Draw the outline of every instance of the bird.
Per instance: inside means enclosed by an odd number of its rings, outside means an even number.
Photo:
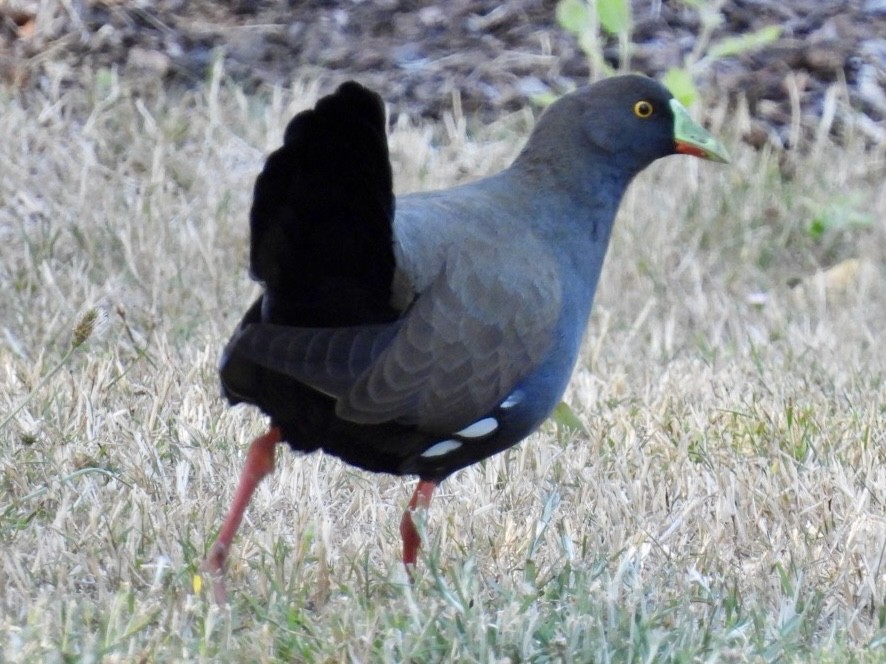
[[[250,218],[249,274],[263,286],[223,350],[220,366],[221,391],[230,404],[249,403],[270,417],[269,430],[251,443],[232,504],[204,563],[219,603],[227,600],[224,575],[232,542],[256,486],[274,469],[276,445],[285,443],[296,452],[322,451],[366,471],[419,477],[401,521],[402,559],[411,579],[422,543],[412,513],[429,507],[435,487],[455,472],[512,447],[537,429],[560,401],[577,360],[620,201],[633,178],[655,160],[677,153],[727,163],[727,151],[657,80],[634,74],[611,77],[567,93],[544,110],[514,163],[497,174],[446,189],[395,196],[382,97],[351,80],[288,122],[281,147],[269,155],[255,183]]]

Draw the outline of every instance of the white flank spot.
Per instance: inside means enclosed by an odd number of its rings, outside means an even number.
[[[423,457],[434,457],[443,455],[461,447],[461,443],[455,440],[447,439],[433,445],[420,455]]]
[[[505,399],[499,406],[503,409],[509,409],[513,407],[522,402],[524,397],[524,393],[520,390],[516,390]]]
[[[496,419],[491,417],[488,417],[480,420],[457,432],[454,435],[460,436],[468,438],[473,438],[485,436],[497,429],[498,423]]]

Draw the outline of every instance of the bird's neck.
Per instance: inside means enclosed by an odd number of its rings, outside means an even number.
[[[532,191],[532,200],[526,201],[526,210],[535,233],[549,246],[554,247],[563,270],[569,275],[563,280],[567,290],[563,295],[569,306],[574,308],[578,319],[584,320],[589,313],[607,250],[615,217],[624,193],[632,177],[621,168],[609,166],[605,160],[569,159],[570,155],[546,154],[537,150],[523,155],[504,173],[511,191]]]
[[[545,141],[544,136],[533,135],[524,150],[506,172],[516,187],[526,187],[527,191],[536,192],[543,207],[558,210],[557,225],[575,223],[592,236],[605,243],[608,239],[611,226],[622,198],[636,171],[622,163],[617,157],[590,143],[581,131],[569,140]],[[569,233],[577,232],[570,228]]]
[[[545,155],[535,152],[530,159],[519,158],[506,173],[513,190],[534,192],[529,207],[535,232],[567,254],[578,264],[585,267],[583,274],[595,263],[600,263],[606,251],[615,217],[624,194],[631,180],[631,174],[622,169],[608,166],[605,161],[599,160],[594,163],[561,155],[557,158],[543,159]]]

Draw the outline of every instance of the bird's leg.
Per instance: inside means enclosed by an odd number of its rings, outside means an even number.
[[[411,579],[412,572],[417,560],[417,553],[422,542],[412,517],[413,511],[419,508],[427,509],[430,504],[433,492],[436,487],[436,483],[430,480],[421,479],[418,483],[411,499],[401,519],[400,530],[403,541],[403,563]]]
[[[230,546],[253,494],[262,479],[273,471],[276,445],[282,441],[281,430],[273,425],[267,433],[255,439],[250,445],[235,494],[218,536],[204,562],[203,567],[212,580],[215,599],[220,604],[224,604],[227,600],[224,574]]]

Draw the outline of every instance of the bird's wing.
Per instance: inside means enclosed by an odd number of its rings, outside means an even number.
[[[452,257],[427,290],[420,295],[404,317],[394,323],[337,328],[300,328],[262,323],[250,324],[237,333],[226,348],[225,357],[243,360],[293,378],[337,400],[336,414],[346,420],[367,424],[394,421],[445,434],[457,430],[484,416],[508,395],[518,382],[538,366],[551,346],[561,304],[560,283],[554,260],[536,252],[530,265],[503,257],[504,249],[487,247],[485,251],[462,252]],[[494,272],[475,267],[478,260],[501,268]]]
[[[486,415],[510,393],[518,382],[538,366],[551,346],[561,306],[559,272],[554,258],[541,248],[525,253],[533,259],[529,263],[507,253],[513,250],[499,244],[481,243],[450,255],[439,274],[411,307],[393,338],[337,402],[336,412],[341,418],[365,424],[393,420],[448,434]]]
[[[246,361],[275,372],[294,378],[316,390],[337,399],[349,390],[356,380],[381,353],[396,335],[401,321],[384,324],[336,328],[302,328],[264,323],[251,324],[238,331],[225,349],[225,357]]]

